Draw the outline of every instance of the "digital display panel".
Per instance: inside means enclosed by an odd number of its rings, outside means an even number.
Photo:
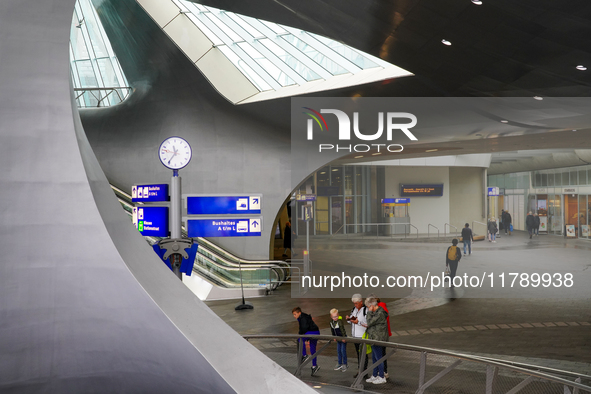
[[[443,196],[443,184],[400,184],[400,193],[401,197],[419,197],[423,196],[428,197],[438,197]]]

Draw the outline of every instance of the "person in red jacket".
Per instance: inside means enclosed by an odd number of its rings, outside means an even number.
[[[389,337],[392,335],[390,323],[390,320],[388,308],[387,309],[386,303],[382,302],[381,299],[373,294],[372,294],[367,297],[375,297],[378,303],[378,306],[382,307],[387,314],[388,314],[387,318],[388,336]],[[384,376],[387,380],[388,376],[389,378],[387,364],[387,360],[385,360],[384,363]],[[382,355],[386,355],[386,347],[382,347]]]

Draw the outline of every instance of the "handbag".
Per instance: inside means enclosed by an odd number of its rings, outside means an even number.
[[[447,265],[444,272],[444,277],[445,275],[444,282],[445,280],[445,279],[449,279],[450,277],[451,272],[450,269],[449,265]]]
[[[513,226],[514,225],[510,224],[510,229],[511,233],[513,230]]]

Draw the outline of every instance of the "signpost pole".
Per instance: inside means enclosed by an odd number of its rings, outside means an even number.
[[[171,239],[179,239],[182,237],[181,206],[181,178],[179,175],[178,170],[173,170],[173,175],[171,179]],[[182,281],[182,274],[180,271],[181,257],[180,255],[173,254],[170,258],[172,269],[176,276]]]

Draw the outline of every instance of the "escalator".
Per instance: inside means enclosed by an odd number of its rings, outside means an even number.
[[[184,276],[183,282],[202,299],[225,299],[241,297],[241,275],[245,296],[259,296],[269,294],[291,278],[292,269],[289,264],[281,260],[245,260],[234,255],[207,239],[199,237],[194,239],[199,245],[192,276]],[[132,202],[130,195],[116,187],[111,186],[123,208],[131,218],[133,207],[144,204]],[[162,238],[145,236],[146,241],[151,245],[156,244]],[[182,233],[185,238],[187,233],[183,227]]]

